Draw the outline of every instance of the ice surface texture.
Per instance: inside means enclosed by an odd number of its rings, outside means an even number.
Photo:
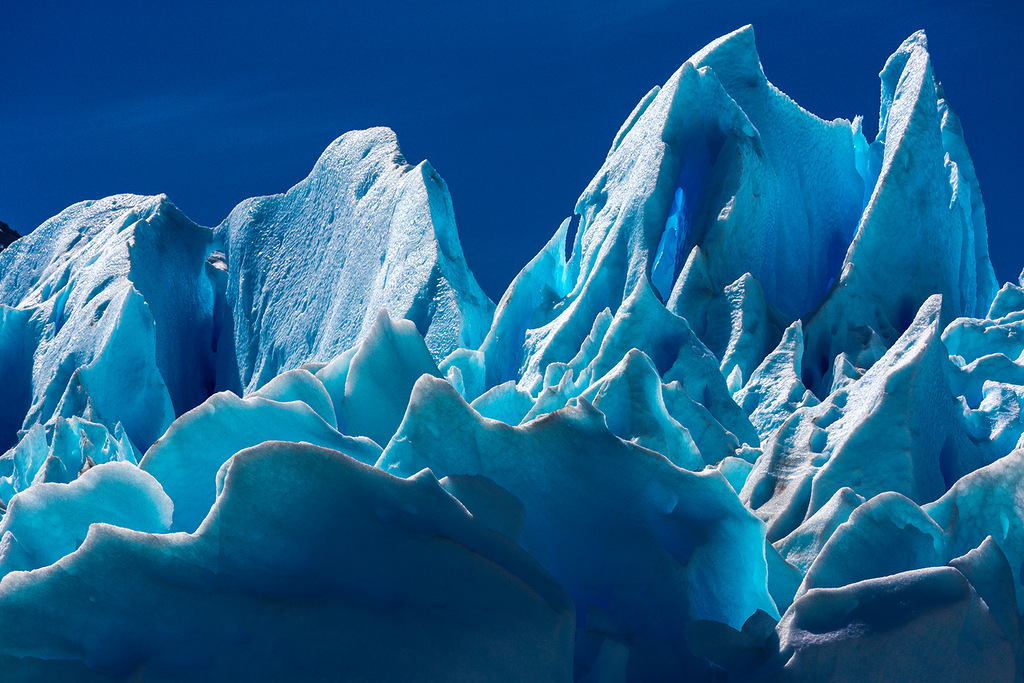
[[[309,177],[283,195],[248,200],[236,207],[215,233],[225,253],[235,353],[242,387],[249,391],[265,383],[282,371],[312,360],[328,361],[364,336],[381,308],[414,322],[438,361],[458,347],[476,347],[489,323],[493,307],[466,266],[456,231],[452,206],[446,185],[427,161],[413,167],[405,162],[393,132],[385,128],[347,133],[325,150]]]
[[[615,137],[604,163],[575,206],[579,231],[568,245],[569,217],[493,307],[464,262],[447,188],[427,162],[409,166],[388,128],[347,133],[328,148],[307,178],[283,195],[246,200],[213,230],[195,225],[165,198],[122,195],[71,207],[0,252],[0,617],[0,670],[4,681],[354,680],[621,681],[1024,680],[1024,280],[998,288],[988,256],[984,204],[960,125],[933,73],[923,32],[909,37],[882,69],[879,136],[869,144],[857,119],[826,122],[803,110],[766,79],[749,26],[709,44],[640,102]]]

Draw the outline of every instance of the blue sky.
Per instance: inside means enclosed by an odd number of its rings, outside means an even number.
[[[1024,30],[1024,3],[935,1],[835,3],[801,2],[525,2],[351,3],[249,2],[242,11],[205,2],[2,3],[0,17],[0,220],[25,233],[72,203],[119,193],[166,194],[196,222],[213,226],[246,197],[283,192],[306,175],[324,147],[347,130],[385,124],[395,129],[409,161],[430,160],[449,185],[467,261],[493,300],[551,235],[599,167],[616,130],[640,98],[707,42],[747,23],[754,23],[761,59],[769,79],[807,109],[825,118],[863,116],[869,140],[877,129],[878,73],[890,53],[915,29],[926,28],[935,70],[961,119],[986,201],[993,258],[999,280],[1015,279],[1024,263],[1018,203],[1024,178],[1017,158],[1024,146],[1024,63],[1018,46]]]

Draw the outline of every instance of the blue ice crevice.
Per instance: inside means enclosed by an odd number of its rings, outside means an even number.
[[[680,257],[688,236],[689,224],[685,213],[686,205],[686,197],[682,187],[678,187],[675,191],[663,234],[658,246],[651,275],[652,281],[662,301],[667,301],[681,266]]]

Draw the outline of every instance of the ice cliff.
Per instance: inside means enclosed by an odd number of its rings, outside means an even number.
[[[1024,419],[1024,280],[998,287],[989,259],[984,204],[961,128],[932,70],[923,32],[909,37],[883,67],[878,137],[868,143],[858,119],[826,122],[801,108],[766,79],[748,26],[704,47],[633,109],[575,209],[494,306],[479,288],[462,255],[447,187],[428,163],[407,164],[390,129],[350,132],[330,145],[307,178],[283,195],[246,200],[214,229],[195,225],[165,197],[120,195],[71,207],[0,252],[0,624],[0,670],[5,681],[345,680],[616,681],[1024,680]]]

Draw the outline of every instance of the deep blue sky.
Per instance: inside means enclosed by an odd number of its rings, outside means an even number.
[[[307,175],[323,148],[347,130],[385,124],[396,130],[406,156],[413,163],[427,157],[449,184],[466,257],[485,290],[496,301],[510,280],[550,236],[598,168],[616,131],[638,100],[707,42],[746,23],[753,23],[767,77],[807,109],[825,118],[863,116],[869,140],[877,130],[878,73],[890,53],[915,29],[926,28],[935,70],[961,119],[984,193],[995,269],[1000,280],[1015,279],[1024,263],[1018,206],[1024,178],[1018,158],[1024,148],[1023,1],[816,2],[667,2],[662,0],[501,3],[471,2],[348,3],[248,2],[244,12],[200,2],[43,2],[4,2],[0,7],[0,220],[25,233],[72,203],[123,192],[166,193],[193,220],[212,227],[246,197],[282,192]]]

